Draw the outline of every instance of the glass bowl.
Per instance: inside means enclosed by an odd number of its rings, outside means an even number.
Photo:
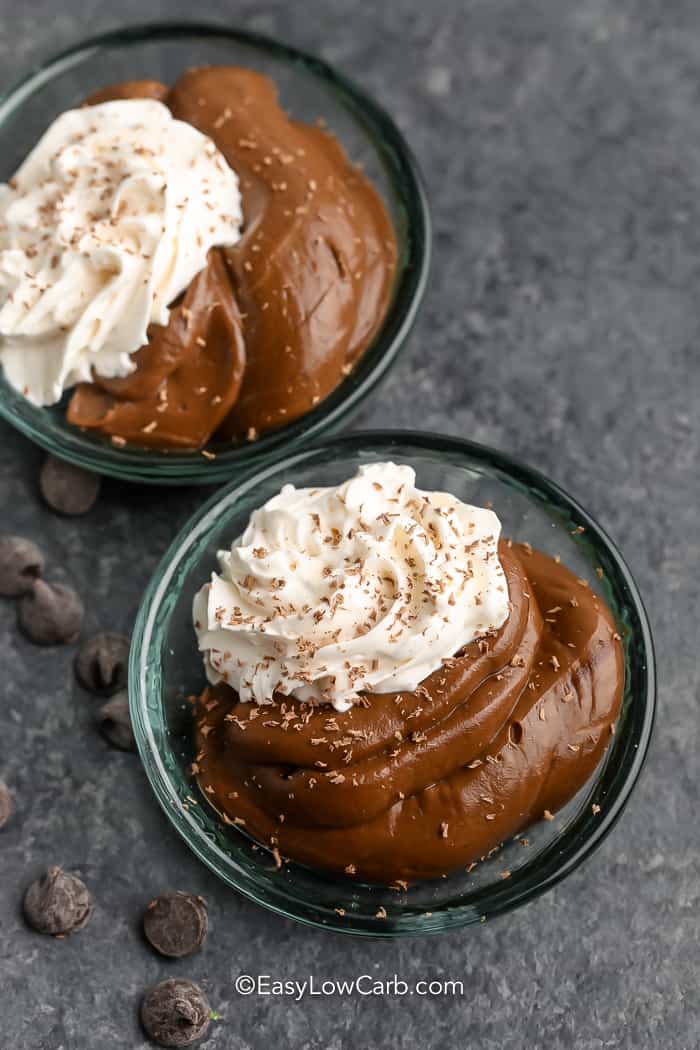
[[[655,703],[655,678],[653,648],[647,617],[633,579],[616,548],[594,520],[574,500],[544,476],[501,453],[458,439],[410,432],[371,432],[333,439],[252,473],[218,493],[187,523],[162,560],[145,593],[134,630],[129,673],[131,715],[138,746],[151,786],[168,816],[193,851],[228,884],[265,907],[308,924],[342,932],[388,937],[435,933],[475,923],[529,901],[575,870],[605,837],[619,817],[641,770],[651,735]],[[440,880],[417,884],[404,893],[318,872],[292,862],[277,871],[272,856],[236,828],[225,826],[210,808],[188,769],[193,756],[189,694],[200,692],[206,681],[191,622],[192,596],[216,566],[215,554],[240,534],[251,512],[289,482],[301,487],[337,484],[352,475],[359,464],[388,460],[413,465],[421,488],[447,490],[465,501],[482,505],[490,501],[503,522],[504,534],[555,555],[605,597],[615,615],[625,654],[625,691],[617,730],[594,776],[554,819],[528,829],[529,846],[512,839],[498,854],[469,873],[462,870]],[[376,918],[379,906],[386,908],[387,918]],[[505,881],[499,875],[505,868],[513,874]]]
[[[361,164],[383,199],[393,223],[398,247],[397,267],[393,295],[384,323],[353,371],[327,398],[302,418],[249,444],[212,443],[206,447],[216,458],[206,458],[199,452],[169,452],[113,447],[105,437],[83,433],[65,421],[65,403],[47,408],[35,407],[9,386],[0,372],[0,416],[50,452],[90,470],[124,479],[153,483],[217,483],[239,475],[248,468],[269,462],[283,449],[286,454],[345,422],[391,365],[408,336],[425,288],[430,262],[430,221],[427,201],[413,155],[392,119],[362,90],[318,58],[261,35],[214,25],[164,23],[125,28],[81,42],[33,71],[0,101],[0,180],[8,180],[52,120],[98,88],[124,79],[157,78],[171,84],[181,72],[194,65],[225,63],[251,67],[276,81],[283,106],[298,120],[313,122],[321,117],[343,145],[352,161]]]

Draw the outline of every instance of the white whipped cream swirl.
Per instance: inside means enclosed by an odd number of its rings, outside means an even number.
[[[421,491],[415,487],[415,472],[411,467],[382,463],[360,467],[356,476],[336,488],[296,489],[290,485],[252,514],[246,530],[229,551],[218,552],[220,571],[198,592],[193,605],[194,624],[209,681],[230,683],[242,700],[269,704],[274,692],[333,705],[339,711],[347,710],[362,692],[411,691],[465,645],[506,622],[510,609],[507,584],[497,551],[501,525],[493,511],[470,506],[445,493]]]
[[[167,324],[168,306],[204,267],[210,247],[237,242],[242,219],[238,179],[212,141],[188,124],[174,119],[164,103],[133,98],[64,112],[49,128],[9,183],[0,185],[0,359],[9,382],[36,405],[55,404],[70,385],[92,379],[92,370],[101,377],[127,376],[134,368],[131,355],[146,342],[149,323]]]

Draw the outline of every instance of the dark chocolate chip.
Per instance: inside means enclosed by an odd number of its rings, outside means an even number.
[[[18,608],[18,622],[22,630],[33,642],[43,645],[66,644],[76,641],[80,632],[83,615],[82,601],[72,588],[59,584],[51,585],[39,579],[34,581],[32,591],[20,600]]]
[[[143,922],[145,935],[152,947],[165,956],[177,958],[191,954],[200,948],[207,934],[208,928],[208,919],[206,901],[201,897],[179,892],[161,895],[150,902],[145,912]]]
[[[29,924],[39,932],[56,936],[65,935],[80,930],[86,925],[91,913],[92,905],[89,893],[85,885],[79,878],[64,871],[59,866],[53,866],[39,879],[30,885],[24,897],[24,915]]]
[[[9,789],[4,781],[0,780],[0,829],[2,829],[8,821],[12,812],[12,800]]]
[[[31,591],[35,580],[40,577],[44,566],[44,556],[35,543],[25,538],[11,535],[2,535],[0,539],[0,594],[11,598]]]
[[[72,516],[84,514],[91,509],[97,498],[100,486],[100,477],[77,466],[49,455],[43,465],[40,476],[40,488],[44,499],[51,508],[64,515]]]
[[[141,1008],[141,1020],[144,1028],[149,1037],[162,1046],[169,1047],[186,1047],[203,1037],[208,1030],[211,1018],[211,1010],[207,997],[199,986],[189,980],[181,979],[168,979],[153,987],[145,996]]]
[[[112,746],[124,751],[136,751],[136,746],[129,711],[128,694],[126,690],[122,690],[109,699],[100,709],[98,715],[98,723],[102,734]]]
[[[126,686],[128,664],[129,640],[120,634],[103,632],[83,641],[76,655],[75,664],[76,675],[83,686],[96,694],[109,696]]]

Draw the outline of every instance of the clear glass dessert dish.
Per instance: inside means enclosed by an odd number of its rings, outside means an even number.
[[[216,64],[245,66],[268,76],[276,83],[283,106],[293,117],[309,124],[322,119],[338,138],[352,161],[361,165],[382,199],[394,226],[397,244],[397,267],[392,299],[381,328],[348,377],[312,411],[286,426],[249,443],[209,443],[206,457],[198,451],[169,452],[113,446],[107,438],[81,431],[65,420],[66,401],[48,408],[35,407],[8,384],[0,372],[0,416],[50,452],[87,469],[128,480],[152,483],[218,483],[305,445],[309,440],[341,426],[385,373],[407,339],[426,286],[430,258],[430,222],[427,202],[414,158],[398,128],[377,103],[323,61],[274,40],[252,33],[210,25],[165,23],[121,29],[84,41],[46,62],[8,92],[0,103],[0,181],[9,179],[49,125],[62,112],[77,105],[94,90],[126,79],[153,78],[170,83],[191,66]]]
[[[373,432],[332,439],[250,474],[213,496],[190,521],[166,553],[144,596],[133,634],[129,680],[131,714],[140,754],[156,797],[191,849],[230,886],[267,908],[302,922],[342,932],[388,937],[435,933],[475,923],[519,906],[547,890],[578,867],[609,833],[625,806],[642,767],[652,731],[655,703],[655,677],[653,647],[648,621],[636,585],[615,546],[585,510],[546,477],[497,451],[452,438],[409,432]],[[448,491],[464,502],[481,505],[491,502],[503,525],[504,535],[556,556],[603,597],[614,615],[624,652],[625,687],[618,727],[593,777],[564,809],[528,830],[526,845],[519,838],[506,842],[495,856],[468,872],[463,869],[437,881],[418,883],[403,892],[314,871],[291,861],[278,870],[272,856],[237,827],[225,826],[205,800],[189,770],[194,751],[190,694],[199,693],[205,684],[201,654],[197,652],[191,610],[193,596],[216,566],[216,550],[229,546],[242,531],[252,511],[290,482],[299,487],[336,485],[354,474],[359,464],[388,461],[414,466],[419,488]]]

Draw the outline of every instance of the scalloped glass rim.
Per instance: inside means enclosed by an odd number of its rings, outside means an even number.
[[[0,416],[47,451],[85,468],[121,479],[156,484],[214,484],[234,477],[250,467],[271,461],[279,452],[301,447],[325,432],[339,427],[385,374],[408,338],[427,284],[431,252],[431,224],[427,199],[415,158],[393,119],[369,95],[322,59],[261,34],[202,22],[159,22],[131,26],[98,35],[78,43],[51,58],[26,75],[0,99],[0,131],[21,113],[22,103],[53,77],[73,68],[106,48],[123,48],[153,42],[201,37],[244,45],[291,66],[301,67],[319,80],[319,91],[329,91],[367,137],[381,162],[400,220],[394,225],[400,251],[393,300],[380,331],[351,374],[324,401],[300,419],[249,444],[208,444],[216,459],[207,459],[198,452],[165,452],[115,447],[102,437],[86,435],[51,416],[62,410],[37,408],[10,387],[0,372]]]
[[[129,669],[130,708],[138,747],[151,786],[166,814],[194,853],[227,883],[266,908],[306,924],[345,933],[389,937],[437,933],[475,923],[510,910],[538,896],[576,869],[607,836],[622,812],[642,768],[652,733],[656,698],[654,650],[647,616],[634,580],[614,544],[591,516],[559,487],[538,472],[504,454],[470,442],[434,434],[405,431],[362,432],[321,443],[233,483],[206,502],[174,540],[148,585],[135,623]],[[196,820],[183,804],[187,783],[173,784],[158,743],[169,739],[161,702],[161,653],[153,636],[165,628],[175,603],[179,568],[188,558],[195,564],[206,537],[221,512],[265,480],[303,465],[341,460],[344,454],[406,455],[407,448],[417,454],[449,458],[481,478],[500,482],[566,525],[568,536],[574,522],[586,530],[570,539],[591,565],[603,568],[605,593],[625,634],[626,686],[620,725],[601,767],[585,788],[586,802],[536,857],[503,881],[494,873],[493,881],[483,888],[446,901],[428,911],[406,904],[395,894],[388,898],[381,887],[359,887],[350,880],[326,876],[326,883],[338,888],[338,898],[362,898],[366,911],[355,915],[350,909],[341,918],[333,908],[314,899],[301,900],[290,890],[298,865],[291,864],[286,872],[287,884],[265,864],[266,851],[260,851],[259,870],[251,876],[219,842],[220,822],[200,807]],[[367,907],[374,891],[389,913],[386,919],[377,918]],[[150,691],[160,712],[154,725],[147,700]],[[590,802],[601,801],[602,813],[593,815]]]

